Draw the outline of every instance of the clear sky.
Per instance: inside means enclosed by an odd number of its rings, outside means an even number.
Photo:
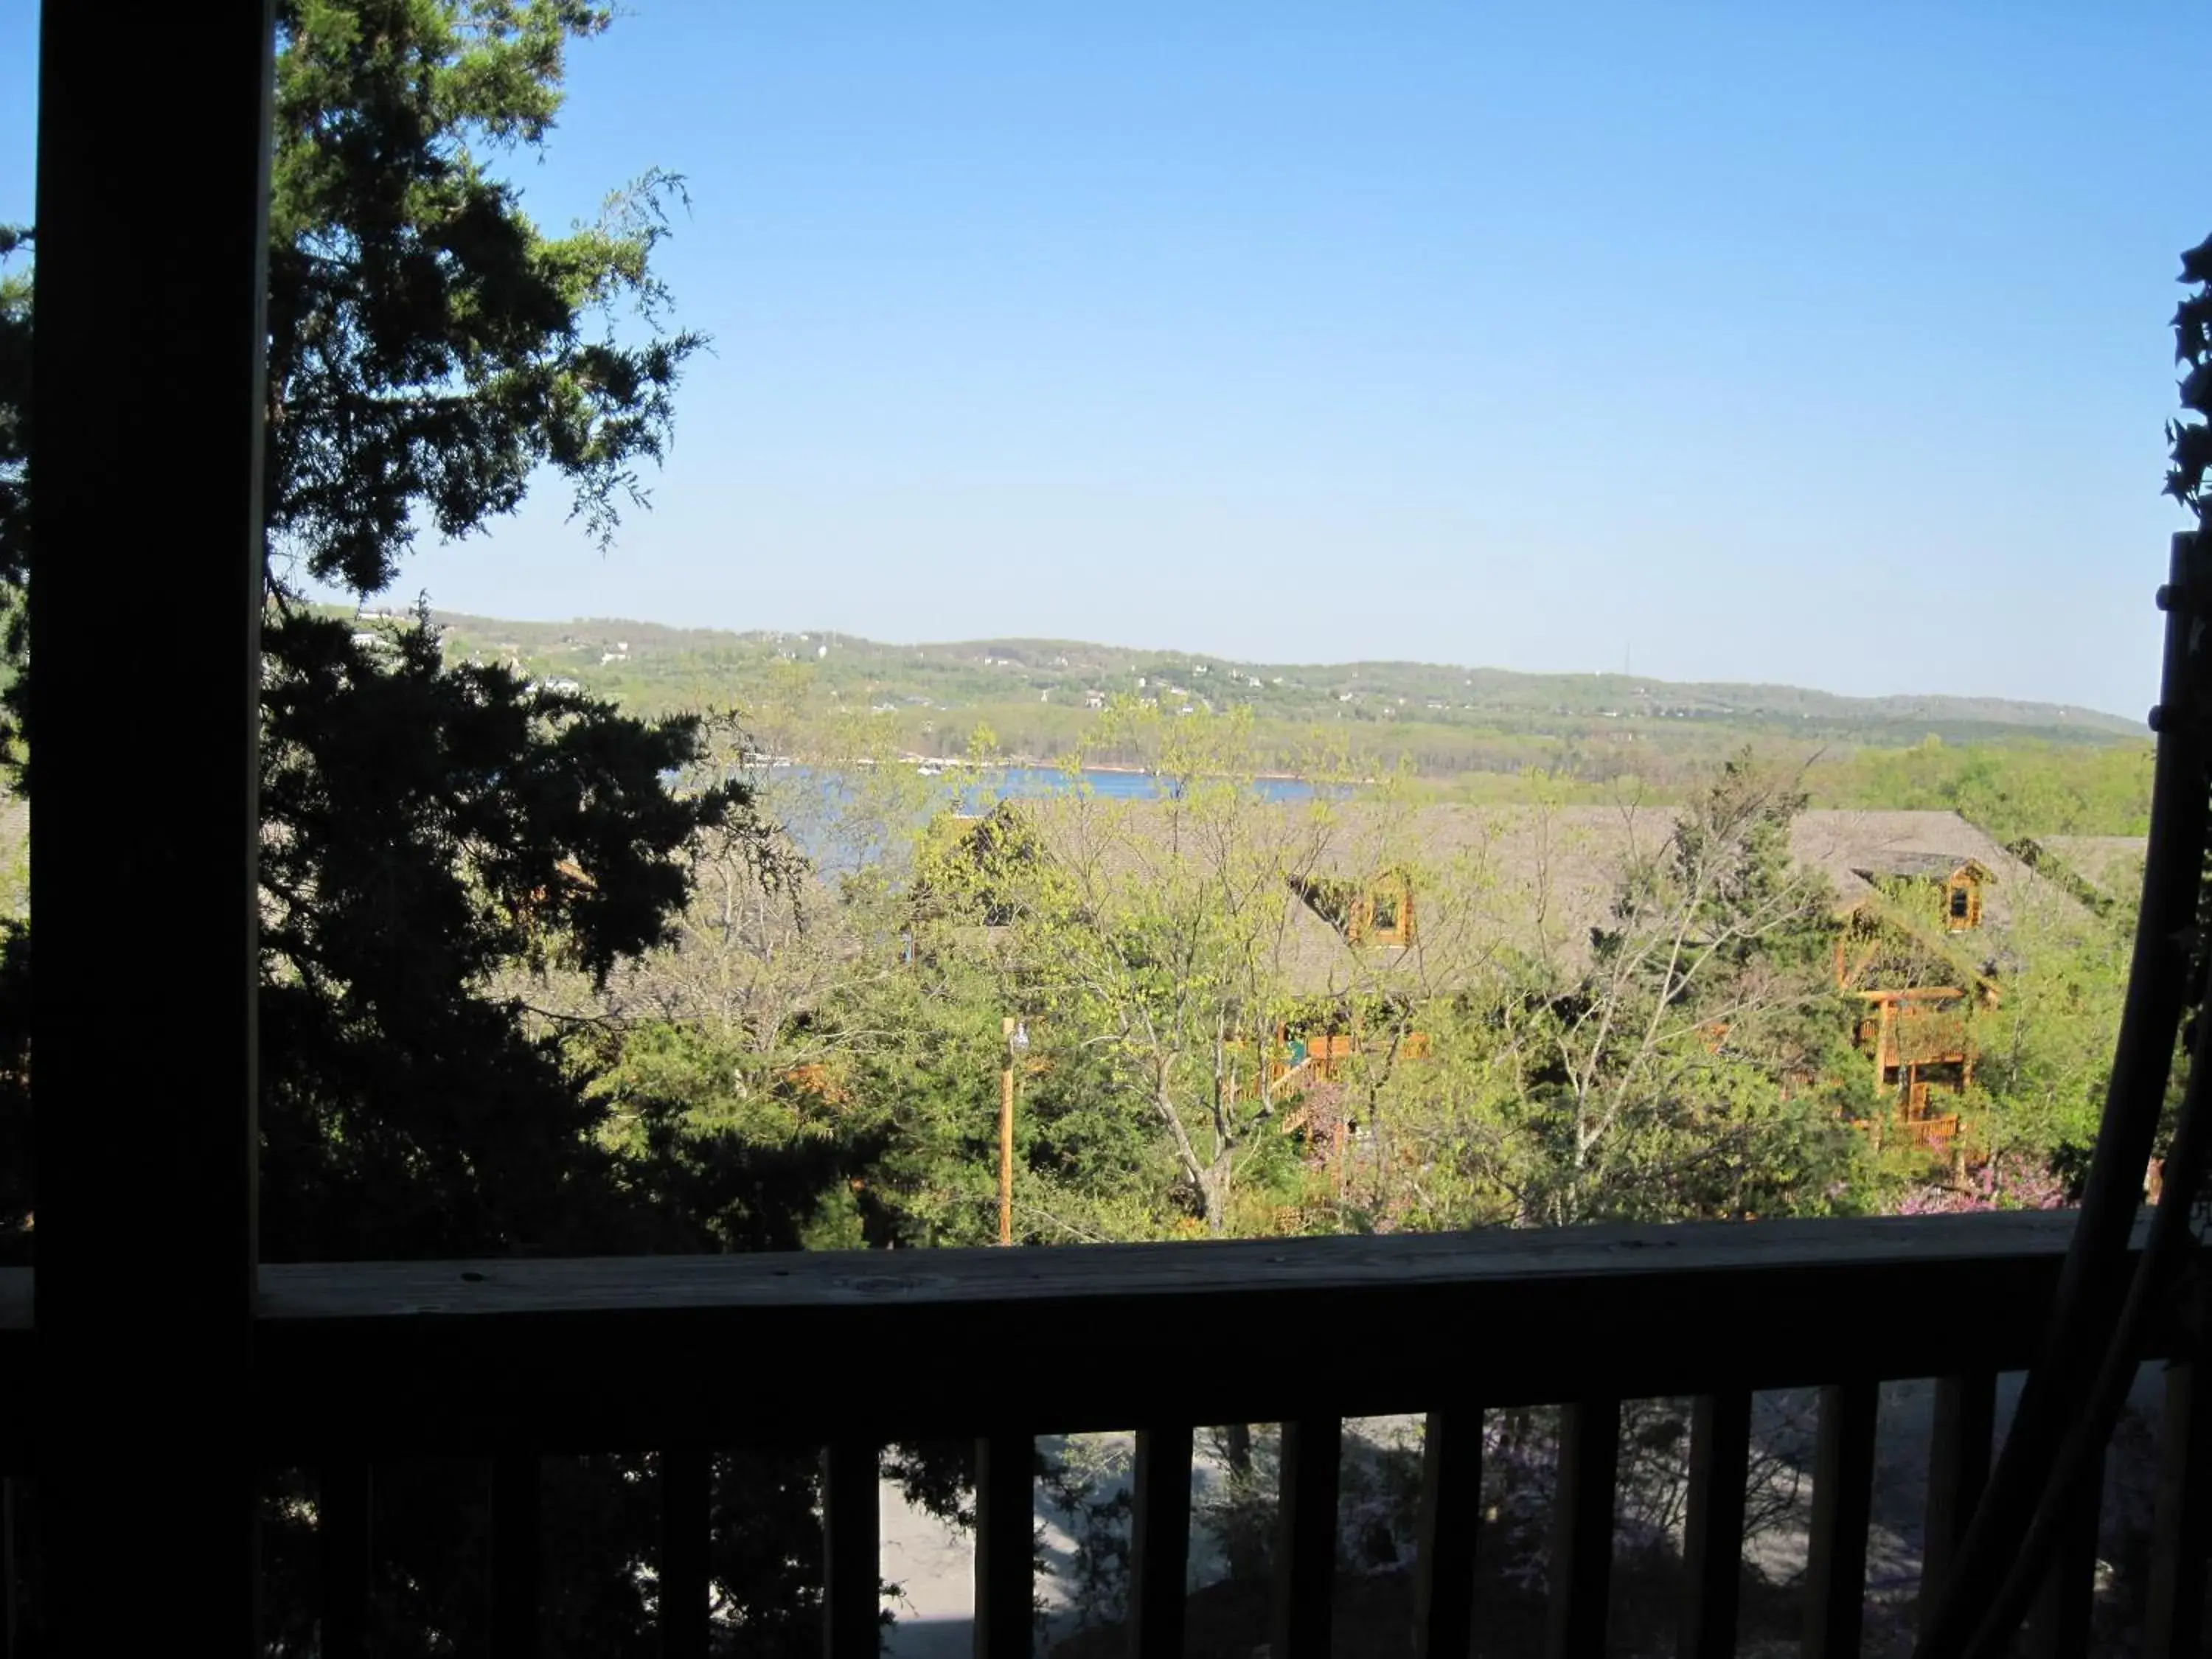
[[[1394,657],[1547,670],[1633,667],[1652,677],[1777,679],[1847,691],[1985,691],[2140,712],[2155,692],[2155,586],[2179,513],[2161,497],[2177,252],[2212,231],[2212,196],[2192,133],[2209,15],[2201,7],[2118,3],[1487,6],[1224,0],[1068,4],[632,0],[611,33],[574,52],[569,109],[526,199],[556,225],[653,164],[687,174],[694,204],[666,258],[682,319],[715,337],[682,390],[678,441],[647,515],[602,559],[544,501],[485,541],[424,552],[404,584],[443,606],[523,617],[622,616],[713,626],[830,629],[898,640],[1042,634],[1285,661]],[[0,217],[28,216],[33,7],[0,3]]]

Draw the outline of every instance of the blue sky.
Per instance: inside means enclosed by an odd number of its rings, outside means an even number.
[[[551,224],[591,211],[603,190],[656,164],[686,174],[693,203],[666,254],[682,319],[715,337],[683,388],[678,442],[647,515],[603,559],[546,496],[489,538],[418,557],[404,582],[443,606],[520,616],[616,615],[716,626],[824,628],[898,640],[1044,634],[1288,661],[1401,657],[1526,668],[1788,681],[1854,692],[1940,690],[2049,697],[2136,714],[2154,695],[2156,586],[2178,512],[2160,498],[2177,252],[2212,231],[2212,195],[2187,136],[2204,34],[2191,9],[2115,4],[1516,7],[1227,0],[1037,5],[636,0],[609,34],[574,52],[569,109],[526,199]],[[33,7],[0,9],[0,217],[28,214]]]

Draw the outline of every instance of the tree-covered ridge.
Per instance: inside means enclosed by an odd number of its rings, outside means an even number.
[[[1172,713],[1248,709],[1281,749],[1318,726],[1370,758],[1413,754],[1423,770],[1442,775],[1577,758],[1595,775],[1650,769],[1668,761],[1716,763],[1744,740],[1801,748],[1915,744],[1932,733],[1948,744],[2033,738],[2057,746],[2141,742],[2142,723],[2098,711],[2001,699],[1948,696],[1849,697],[1783,685],[1677,684],[1619,674],[1539,674],[1401,662],[1304,665],[1238,661],[1208,655],[1061,641],[1003,640],[896,646],[821,631],[731,633],[611,619],[525,622],[440,613],[455,652],[580,684],[643,710],[709,701],[755,702],[783,675],[802,669],[842,703],[878,710],[909,751],[951,755],[975,719],[987,720],[1012,752],[1048,759],[1080,743],[1094,750],[1092,702],[1138,701]]]

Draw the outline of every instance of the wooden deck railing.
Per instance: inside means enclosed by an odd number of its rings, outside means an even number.
[[[460,1454],[490,1462],[495,1515],[490,1591],[496,1652],[520,1656],[538,1645],[538,1469],[544,1455],[648,1447],[662,1450],[664,1652],[699,1656],[708,1643],[708,1448],[763,1442],[824,1448],[828,1635],[831,1659],[877,1650],[877,1456],[890,1440],[972,1437],[978,1443],[977,1653],[998,1659],[1030,1651],[1033,1435],[1137,1429],[1131,1651],[1181,1653],[1194,1428],[1228,1421],[1284,1425],[1273,1659],[1329,1653],[1340,1423],[1346,1416],[1427,1413],[1416,1599],[1420,1654],[1465,1656],[1470,1644],[1486,1408],[1564,1404],[1547,1652],[1559,1659],[1604,1654],[1621,1401],[1694,1395],[1680,1651],[1692,1659],[1734,1651],[1752,1391],[1816,1384],[1820,1389],[1804,1648],[1808,1659],[1844,1659],[1860,1646],[1879,1382],[1938,1377],[1926,1571],[1939,1577],[1989,1468],[1996,1373],[2030,1363],[2071,1223],[2064,1212],[1036,1249],[265,1267],[252,1364],[263,1456],[321,1470],[327,1655],[358,1655],[368,1600],[368,1468],[378,1460]],[[2160,1658],[2197,1654],[2212,1488],[2203,1365],[2169,1369],[2149,1648]],[[0,1276],[0,1454],[15,1471],[36,1465],[25,1429],[40,1380],[27,1273]],[[2085,1653],[2097,1529],[2092,1508],[2037,1622],[2039,1652]],[[2149,1358],[2186,1355],[2188,1287],[2168,1310]]]

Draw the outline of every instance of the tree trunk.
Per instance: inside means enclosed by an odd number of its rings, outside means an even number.
[[[1229,1172],[1225,1160],[1221,1160],[1202,1172],[1199,1182],[1204,1221],[1209,1234],[1218,1237],[1225,1233]]]

